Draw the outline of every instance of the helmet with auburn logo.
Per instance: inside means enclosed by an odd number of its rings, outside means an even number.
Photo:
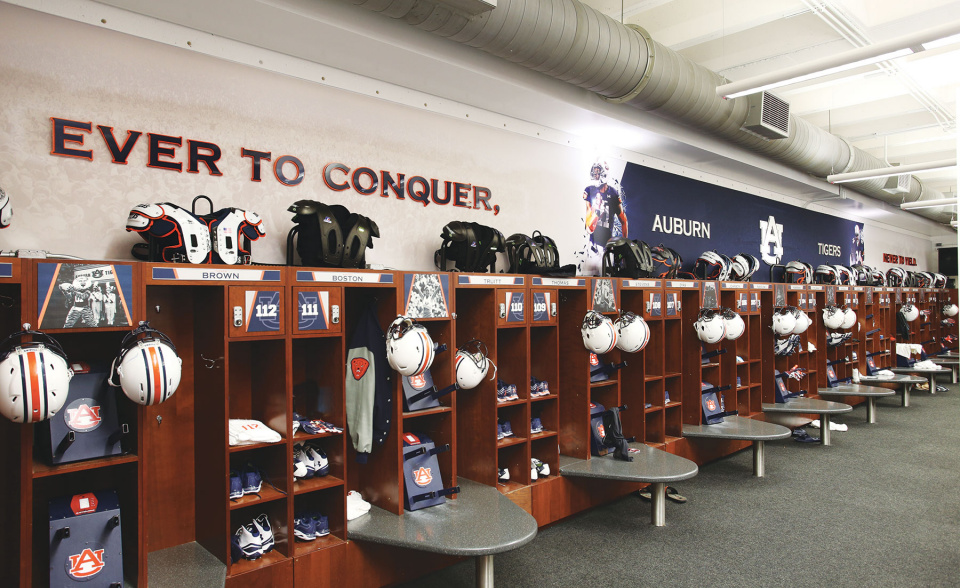
[[[435,349],[433,341],[425,327],[413,319],[401,315],[396,318],[388,328],[386,335],[387,342],[386,349],[388,363],[394,370],[404,376],[413,376],[421,374],[431,367],[435,354]]]
[[[147,406],[162,403],[175,393],[180,383],[182,371],[182,361],[177,354],[174,344],[164,333],[151,327],[148,322],[141,322],[139,326],[126,334],[122,341],[120,354],[114,359],[108,383],[115,387],[120,387],[128,398],[136,403]]]
[[[66,355],[57,341],[48,335],[38,331],[24,330],[10,335],[0,345],[0,413],[15,423],[32,423],[45,420],[56,414],[63,406],[66,401],[73,372],[69,369]],[[30,341],[23,340],[27,336],[31,337]]]

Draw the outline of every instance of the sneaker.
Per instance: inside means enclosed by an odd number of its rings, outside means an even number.
[[[320,434],[326,431],[321,427],[317,425],[318,421],[304,419],[300,421],[300,427],[304,433],[311,435]]]
[[[365,501],[359,493],[355,491],[350,491],[347,495],[347,520],[349,521],[368,513],[371,507],[370,503]]]
[[[261,549],[264,554],[270,551],[274,548],[274,535],[270,523],[266,514],[264,513],[253,520],[253,525],[259,534],[261,542]]]
[[[502,468],[498,468],[498,482],[504,483],[510,481],[510,474],[508,469]]]
[[[531,433],[541,433],[543,430],[541,419],[538,417],[533,417],[531,420]]]
[[[516,387],[515,385],[505,383],[504,381],[498,378],[497,380],[498,400],[501,398],[501,391],[505,402],[508,401],[518,400],[519,398]]]
[[[669,391],[665,390],[665,404],[670,404],[671,400],[670,398]]]
[[[329,528],[328,517],[322,515],[318,513],[313,513],[312,518],[315,523],[316,530],[315,533],[315,537],[318,538],[329,535]]]
[[[240,472],[240,477],[242,484],[242,491],[244,495],[249,494],[259,494],[262,487],[262,475],[256,466],[248,463]]]
[[[497,441],[502,440],[505,436],[503,432],[502,425],[498,420],[497,427]]]
[[[531,481],[535,481],[538,479],[537,470],[534,464],[531,461]]]
[[[540,381],[532,376],[530,378],[530,397],[538,397],[540,394]]]
[[[235,500],[241,498],[244,494],[243,489],[243,485],[241,481],[240,473],[234,470],[230,470],[229,479],[230,484],[229,489],[229,496],[230,500]]]
[[[306,444],[304,448],[304,453],[315,463],[315,471],[314,475],[319,477],[326,476],[329,472],[329,462],[326,455],[319,446],[312,444]]]
[[[293,454],[293,461],[294,471],[293,473],[295,480],[306,478],[308,473],[307,466],[303,458],[303,452],[295,447]]]
[[[536,458],[532,458],[531,462],[532,464],[532,468],[536,470],[538,477],[545,477],[549,475],[550,471],[549,465]]]
[[[539,382],[540,386],[540,395],[542,396],[546,396],[550,395],[550,393],[549,386],[547,381],[541,381]]]
[[[294,533],[295,539],[302,541],[313,541],[316,537],[316,522],[311,515],[297,515],[295,519]]]
[[[299,458],[303,463],[306,469],[306,475],[302,478],[312,478],[317,473],[318,465],[310,454],[306,450],[305,444],[302,443],[294,445],[294,455],[295,459]]]
[[[259,559],[263,554],[261,540],[258,532],[252,523],[243,525],[235,533],[236,539],[244,559],[253,560]]]
[[[506,437],[513,436],[512,428],[509,421],[505,420],[502,425],[503,436]]]

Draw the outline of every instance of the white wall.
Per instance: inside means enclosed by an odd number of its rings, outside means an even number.
[[[540,230],[558,241],[563,263],[570,263],[583,237],[581,192],[593,153],[472,122],[466,117],[445,116],[221,60],[201,54],[0,3],[0,185],[12,198],[15,210],[13,226],[0,234],[0,249],[37,248],[89,258],[129,259],[129,248],[140,238],[123,230],[127,213],[134,204],[167,201],[186,206],[197,193],[210,196],[217,207],[233,206],[258,212],[264,219],[267,238],[254,244],[254,261],[281,264],[285,255],[285,235],[292,225],[286,208],[300,198],[340,204],[376,220],[382,235],[367,261],[399,269],[430,269],[442,226],[450,220],[469,220],[498,227],[504,234]],[[328,190],[322,180],[322,167],[334,161],[348,165],[476,184],[489,188],[501,214],[370,196]],[[121,139],[129,128],[144,132],[125,166],[113,164],[97,130],[86,137],[84,148],[94,149],[93,161],[51,155],[51,116],[111,125]],[[220,177],[147,168],[147,132],[215,142],[223,149]],[[306,165],[306,178],[298,187],[286,187],[276,182],[266,167],[262,183],[250,182],[250,161],[239,156],[241,147],[297,156]],[[881,265],[878,257],[895,240],[897,253],[916,257],[935,267],[935,252],[929,240],[875,228],[865,230],[868,264]],[[627,160],[643,161],[639,154],[627,154]],[[176,160],[186,161],[184,147]]]

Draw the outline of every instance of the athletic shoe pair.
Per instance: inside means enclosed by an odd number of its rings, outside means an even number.
[[[550,473],[549,465],[536,458],[531,458],[531,480],[536,480],[540,477],[547,477]]]
[[[329,472],[329,462],[327,456],[319,445],[311,443],[299,443],[294,445],[293,458],[295,479],[305,479],[326,476]]]
[[[347,495],[347,520],[350,521],[370,512],[371,504],[363,499],[360,493],[351,490]]]
[[[261,514],[250,522],[239,527],[231,539],[231,550],[234,562],[241,558],[255,561],[274,548],[274,535],[267,514]]]
[[[547,382],[539,380],[532,376],[531,375],[530,392],[530,397],[537,397],[549,395],[550,393]]]
[[[324,536],[329,535],[329,527],[328,518],[322,515],[318,512],[306,512],[295,515],[295,522],[294,533],[296,540],[305,541],[312,541],[317,538]]]
[[[504,468],[498,468],[498,482],[503,483],[507,483],[510,479],[510,474],[508,469]]]
[[[497,426],[497,439],[501,440],[514,434],[511,426],[509,421],[498,421]]]
[[[497,402],[504,402],[513,401],[519,399],[516,386],[512,384],[508,384],[497,377]]]
[[[543,432],[543,426],[540,417],[533,417],[531,420],[531,433],[535,434]]]
[[[334,433],[342,433],[343,429],[320,419],[306,419],[294,411],[293,417],[295,434],[298,428],[307,434]]]
[[[239,470],[230,470],[230,476],[229,497],[232,501],[238,499],[247,494],[259,494],[262,487],[262,475],[257,467],[249,463]]]

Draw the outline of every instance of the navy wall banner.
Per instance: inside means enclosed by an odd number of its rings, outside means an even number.
[[[739,253],[749,253],[762,260],[761,267],[753,281],[769,281],[769,266],[796,260],[812,264],[851,265],[863,263],[862,224],[642,166],[627,162],[620,184],[623,205],[628,221],[628,238],[644,240],[651,246],[663,244],[677,251],[684,259],[684,270],[690,271],[697,258],[705,251],[715,250],[731,257]]]

